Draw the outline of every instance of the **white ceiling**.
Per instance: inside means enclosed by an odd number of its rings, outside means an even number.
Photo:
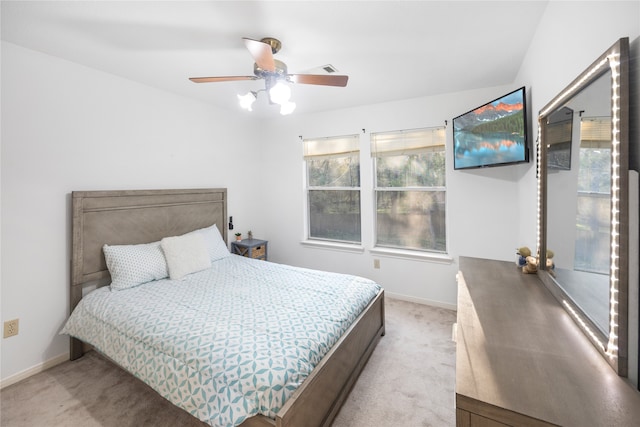
[[[145,84],[230,109],[239,109],[236,94],[263,88],[263,81],[250,81],[196,84],[187,77],[239,75],[253,75],[253,60],[242,42],[242,37],[258,39],[268,36],[279,38],[283,45],[276,58],[286,63],[290,73],[318,72],[317,67],[331,64],[342,74],[350,75],[346,88],[292,84],[292,99],[298,107],[295,113],[314,112],[515,83],[517,73],[548,2],[544,1],[475,1],[163,1],[1,1],[2,39],[6,41]],[[277,106],[269,106],[261,93],[252,113],[257,117],[278,116]]]

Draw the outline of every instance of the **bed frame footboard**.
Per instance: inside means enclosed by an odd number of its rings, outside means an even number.
[[[109,274],[102,252],[103,244],[129,244],[146,243],[158,240],[165,236],[181,234],[216,223],[226,243],[227,193],[225,188],[211,189],[97,191],[72,193],[72,209],[73,215],[70,306],[72,311],[80,300],[85,286],[101,286],[109,284]],[[240,427],[328,427],[334,419],[385,330],[384,291],[380,291],[280,410],[275,420],[259,415],[246,420]],[[76,359],[84,353],[83,343],[76,339],[71,339],[70,359]]]
[[[274,425],[272,420],[267,420],[262,417],[255,417],[246,421],[240,427],[254,427],[272,425],[279,427],[297,427],[302,426],[311,427],[330,426],[377,344],[385,332],[384,299],[384,291],[381,290],[376,297],[361,314],[341,338],[325,356],[306,380],[285,404],[278,414]]]

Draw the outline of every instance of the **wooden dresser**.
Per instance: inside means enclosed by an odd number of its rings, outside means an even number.
[[[523,426],[640,426],[640,393],[629,383],[614,372],[556,300],[535,275],[524,274],[511,262],[460,257],[460,271],[458,283],[456,382],[456,427]]]

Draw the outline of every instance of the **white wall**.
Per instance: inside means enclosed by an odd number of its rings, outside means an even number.
[[[375,256],[367,251],[373,247],[373,201],[372,186],[373,176],[372,163],[369,153],[369,133],[374,132],[440,126],[448,122],[447,135],[447,159],[451,159],[452,135],[450,119],[514,89],[519,85],[505,86],[395,102],[303,116],[273,125],[270,132],[271,140],[265,142],[263,156],[274,173],[265,174],[270,191],[266,203],[277,208],[266,212],[270,226],[268,235],[271,260],[308,267],[356,274],[377,280],[392,296],[448,307],[456,307],[456,288],[457,256],[462,255],[508,260],[514,259],[515,248],[524,244],[518,240],[518,182],[534,163],[480,170],[454,171],[450,161],[447,165],[447,213],[449,254],[455,259],[452,264]],[[304,237],[304,204],[302,146],[300,135],[307,138],[359,133],[361,145],[362,231],[364,254],[306,247],[300,244]],[[373,258],[380,259],[380,269],[373,269]]]
[[[597,1],[591,2],[551,1],[548,5],[522,65],[516,80],[532,88],[531,96],[534,142],[537,137],[537,113],[605,51],[621,37],[628,37],[631,43],[638,39],[640,32],[640,1]],[[535,169],[532,168],[521,182],[520,199],[522,240],[535,241],[536,201],[524,195],[536,192]]]
[[[537,111],[619,37],[638,38],[638,2],[551,2],[518,75],[512,85],[303,116],[291,115],[272,122],[248,122],[241,116],[3,42],[2,59],[1,243],[2,247],[1,320],[20,317],[20,336],[2,340],[2,380],[14,377],[67,353],[67,339],[56,335],[67,315],[70,219],[68,194],[73,190],[198,187],[229,187],[229,212],[240,231],[253,229],[255,236],[268,239],[271,260],[323,269],[355,273],[378,280],[392,295],[448,306],[455,304],[457,257],[463,255],[512,260],[515,247],[525,244],[535,248],[536,201],[535,163],[507,167],[469,171],[447,170],[448,246],[455,263],[450,265],[381,257],[381,269],[373,269],[373,256],[307,248],[298,244],[303,236],[302,146],[298,136],[312,137],[359,133],[362,137],[363,153],[368,153],[368,132],[441,125],[453,117],[519,86],[527,86],[535,141]],[[363,218],[364,247],[371,248],[372,214]],[[363,161],[363,187],[372,181],[371,170],[365,154]],[[372,207],[372,194],[363,194],[363,202]],[[451,147],[450,124],[446,134]]]
[[[551,1],[548,6],[520,70],[518,79],[533,88],[533,112],[538,112],[595,60],[621,37],[629,37],[632,62],[634,69],[629,73],[636,78],[631,81],[631,97],[630,104],[637,109],[631,112],[631,129],[630,148],[637,163],[640,144],[637,129],[640,112],[639,104],[640,86],[638,79],[640,72],[638,58],[640,54],[640,2],[636,1],[575,2]],[[638,305],[630,305],[629,310],[630,325],[629,330],[629,379],[633,384],[638,385]],[[535,223],[536,202],[528,198],[520,198],[521,212],[528,212],[522,216],[522,230],[526,229],[525,222]],[[535,190],[535,173],[533,169],[521,182],[521,195]],[[629,283],[629,292],[637,304],[638,281]],[[529,230],[527,234],[535,239],[535,230]],[[631,167],[637,169],[639,164],[633,164],[633,158]],[[629,261],[637,266],[638,259]],[[533,129],[537,138],[537,128]]]
[[[369,106],[302,116],[272,125],[263,153],[268,170],[264,177],[272,191],[265,191],[264,203],[278,208],[264,212],[268,222],[266,237],[270,240],[269,251],[272,260],[315,268],[354,273],[377,280],[393,296],[446,306],[454,306],[456,298],[455,273],[457,269],[457,257],[461,255],[513,261],[515,248],[524,245],[536,249],[537,211],[535,150],[538,111],[620,37],[629,36],[632,41],[639,36],[638,2],[575,2],[551,1],[513,85]],[[466,171],[453,171],[449,163],[447,173],[448,249],[455,262],[451,265],[422,261],[382,258],[380,270],[373,268],[373,258],[381,258],[371,254],[373,228],[371,182],[371,164],[367,157],[369,132],[437,126],[464,112],[520,86],[525,86],[527,90],[531,132],[531,163],[516,166]],[[300,137],[317,137],[350,134],[361,134],[361,147],[364,153],[361,159],[363,220],[362,224],[364,253],[358,254],[303,247],[300,243],[304,236],[304,221],[301,211],[304,207],[302,149]],[[447,134],[449,150],[452,137],[450,127]]]
[[[252,148],[258,133],[228,112],[91,69],[3,42],[2,47],[2,139],[1,167],[2,320],[20,318],[20,334],[2,341],[2,380],[68,352],[68,338],[56,335],[68,314],[69,263],[70,257],[70,192],[76,190],[152,189],[164,188],[228,187],[229,211],[237,225],[252,223],[255,214],[250,196],[257,186],[251,174],[238,173],[234,159],[242,159],[243,164],[258,164],[258,153]]]

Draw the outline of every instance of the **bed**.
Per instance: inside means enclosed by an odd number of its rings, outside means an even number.
[[[75,327],[71,341],[71,360],[81,357],[90,345],[148,384],[164,397],[210,425],[273,426],[329,426],[384,332],[384,291],[372,281],[358,277],[298,268],[228,254],[226,243],[227,189],[190,189],[72,192],[73,221],[70,306]],[[207,247],[211,264],[174,280],[173,275],[122,290],[114,290],[120,279],[111,277],[109,270],[114,271],[111,249],[171,243],[169,236],[181,236],[199,244],[215,234],[216,246]],[[170,335],[175,342],[194,342],[198,351],[162,347],[168,344],[150,344],[155,334],[142,329],[151,312],[157,317],[152,323],[156,329],[159,320],[168,324],[160,335]],[[259,324],[258,338],[247,338],[245,329],[233,335],[235,317],[252,319],[252,324]],[[215,314],[215,327],[226,330],[227,347],[222,348],[219,335],[204,333],[200,325]],[[264,324],[263,319],[273,317],[287,319],[290,329],[271,333],[272,327]],[[95,317],[93,310],[101,311],[108,300],[111,307],[106,317],[114,320],[110,326]],[[193,369],[203,358],[213,362],[205,381],[201,380],[203,370]],[[237,348],[247,348],[247,343],[248,339],[258,360],[245,360]],[[255,385],[259,391],[243,389],[238,397],[230,393],[242,384]],[[163,246],[171,272],[179,271],[170,261],[172,246]],[[119,329],[123,337],[110,338],[109,329]],[[191,291],[197,296],[194,303],[182,301]],[[282,341],[263,339],[271,334],[283,337]],[[287,355],[283,360],[271,360],[271,354]],[[231,357],[237,365],[221,358],[223,353]],[[301,338],[297,333],[304,330],[311,338]],[[320,318],[333,322],[321,328]],[[283,378],[284,382],[271,384],[273,377]],[[315,340],[318,335],[329,337],[329,341]],[[174,365],[187,366],[176,374]],[[270,357],[260,357],[266,346]],[[183,307],[188,316],[176,311],[177,307]],[[149,308],[136,301],[150,301]],[[83,311],[91,314],[81,317],[75,313]],[[221,366],[227,370],[222,373],[213,368]],[[330,304],[321,308],[322,299]],[[212,342],[206,342],[207,336],[213,336]],[[218,284],[211,290],[212,281]]]

